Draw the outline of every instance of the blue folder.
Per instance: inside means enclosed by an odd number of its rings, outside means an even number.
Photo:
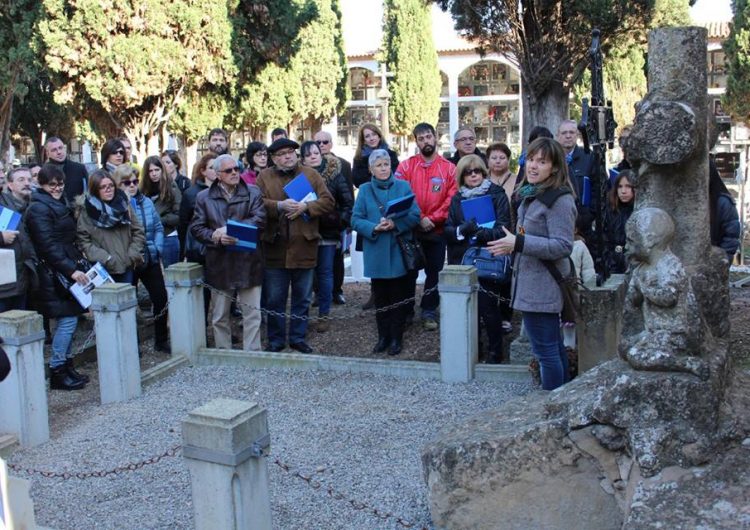
[[[238,222],[230,219],[227,223],[227,235],[235,238],[238,240],[236,244],[226,246],[225,248],[230,251],[241,252],[255,252],[257,248],[257,241],[258,231],[257,227],[249,224]]]
[[[465,220],[468,221],[475,219],[478,226],[485,228],[493,228],[496,220],[494,205],[489,194],[478,197],[461,201],[461,207]]]
[[[307,202],[318,199],[312,186],[306,176],[302,172],[294,178],[294,179],[284,186],[284,191],[288,197],[298,202]]]
[[[13,231],[17,230],[21,220],[21,215],[13,210],[0,206],[0,231],[4,231],[8,230]]]
[[[583,184],[581,192],[581,196],[580,200],[582,205],[587,207],[591,205],[591,192],[592,194],[591,185],[591,179],[587,176],[582,177],[582,184]]]
[[[385,208],[384,217],[391,217],[403,212],[408,211],[411,207],[413,203],[415,198],[414,194],[408,194],[408,195],[394,199],[388,201]]]

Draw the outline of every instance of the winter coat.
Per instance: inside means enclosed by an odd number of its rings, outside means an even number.
[[[241,175],[241,179],[248,185],[256,185],[257,179],[257,173],[253,169],[247,168]]]
[[[599,201],[599,195],[600,185],[597,174],[594,156],[586,153],[580,146],[575,146],[570,156],[570,161],[568,165],[570,180],[575,189],[577,210],[580,217],[580,225],[583,230],[582,234],[588,241],[592,236],[593,224],[599,211],[600,206]],[[585,206],[581,203],[582,197],[584,177],[589,177],[591,193],[590,205]]]
[[[264,259],[266,268],[304,269],[314,268],[317,263],[318,243],[320,239],[319,226],[319,217],[333,211],[335,204],[334,200],[322,178],[314,169],[298,165],[290,171],[282,171],[276,167],[268,168],[260,172],[257,182],[262,194],[267,216],[266,230],[262,234]],[[278,208],[278,203],[288,198],[283,188],[300,173],[304,174],[317,196],[316,200],[307,203],[308,207],[306,215],[290,220]]]
[[[177,227],[179,223],[179,216],[182,194],[174,181],[171,181],[171,185],[173,198],[171,202],[165,203],[160,197],[152,198],[154,205],[163,225],[165,233],[168,237]]]
[[[97,262],[101,263],[110,274],[122,274],[134,268],[134,262],[142,264],[146,241],[144,229],[128,202],[130,224],[120,224],[110,228],[106,228],[97,226],[84,207],[79,213],[77,225],[77,244],[87,259],[92,263]]]
[[[88,176],[88,172],[83,164],[66,159],[62,165],[59,165],[65,175],[65,186],[63,192],[69,203],[74,204],[74,198],[87,192]]]
[[[573,248],[576,213],[575,201],[567,186],[556,189],[548,189],[535,197],[523,199],[519,208],[516,239],[512,289],[513,296],[512,309],[529,312],[558,313],[562,310],[562,296],[558,285],[547,268],[541,260],[551,260],[564,277],[570,274],[569,257]]]
[[[245,289],[261,285],[263,278],[263,259],[260,244],[255,252],[247,252],[233,251],[222,245],[215,244],[212,239],[212,235],[215,230],[227,225],[229,219],[258,227],[259,239],[266,224],[266,213],[260,191],[256,186],[247,186],[241,179],[234,194],[229,200],[222,190],[218,178],[209,188],[200,192],[196,199],[194,216],[190,226],[190,234],[206,246],[206,261],[205,274],[206,280],[211,286],[223,290]]]
[[[165,237],[163,225],[152,201],[139,191],[137,195],[130,200],[136,218],[144,229],[146,242],[144,252],[144,262],[146,265],[158,263],[162,252]]]
[[[461,155],[457,149],[453,154],[448,160],[452,163],[457,166],[457,165],[461,158],[466,155]],[[477,147],[472,154],[474,154],[480,157],[487,166],[487,159],[485,154],[481,152]]]
[[[37,268],[39,284],[34,294],[34,305],[45,317],[52,318],[64,316],[74,316],[82,313],[83,309],[68,291],[62,288],[52,274],[55,270],[70,279],[77,268],[77,262],[84,257],[76,246],[76,220],[72,209],[64,198],[57,200],[43,190],[32,191],[31,201],[25,215],[25,221],[38,259],[45,263]]]
[[[491,228],[480,228],[475,235],[474,246],[485,246],[487,242],[502,238],[506,235],[501,227],[511,228],[510,208],[506,193],[502,187],[492,184],[487,192],[492,197],[495,213],[495,225]],[[448,264],[461,264],[462,258],[472,238],[457,239],[457,229],[465,220],[460,202],[464,199],[459,191],[451,201],[448,219],[445,225],[445,235],[447,242]]]
[[[723,193],[718,195],[715,209],[716,225],[718,228],[718,234],[712,237],[712,245],[721,247],[726,253],[730,264],[731,264],[739,247],[739,241],[741,234],[740,224],[737,210],[734,200],[731,195]]]
[[[17,228],[18,234],[12,244],[6,244],[0,235],[0,248],[13,250],[15,260],[16,282],[0,286],[0,298],[7,298],[25,295],[29,288],[31,279],[35,274],[36,254],[26,227],[26,222],[23,218]],[[18,201],[9,190],[0,194],[0,205],[23,215],[28,205]]]
[[[361,156],[354,159],[352,167],[352,177],[354,186],[358,188],[364,184],[369,183],[372,177],[369,167],[369,158],[366,156]],[[391,171],[395,172],[399,164],[398,154],[394,151],[386,148],[391,160]]]
[[[348,183],[341,170],[339,159],[332,155],[324,155],[325,164],[320,173],[335,202],[335,207],[333,211],[320,217],[319,229],[322,239],[330,241],[340,241],[342,231],[349,227],[354,200]]]
[[[370,183],[364,184],[360,187],[352,216],[352,226],[363,239],[364,263],[364,274],[368,277],[378,279],[399,278],[407,273],[400,248],[396,240],[396,235],[402,234],[408,238],[412,238],[412,232],[419,222],[421,214],[415,200],[409,210],[393,217],[396,229],[388,232],[375,232],[374,228],[380,221],[382,216],[380,205],[385,205],[389,201],[413,193],[408,183],[392,176],[385,180],[372,179]]]
[[[628,263],[625,252],[626,250],[626,224],[633,211],[633,201],[629,204],[620,204],[616,212],[608,203],[605,212],[605,224],[607,231],[607,244],[608,248],[607,263],[609,272],[613,274],[624,274],[628,269]]]
[[[180,207],[178,231],[178,236],[180,240],[181,258],[186,258],[190,261],[205,264],[205,258],[203,245],[194,238],[189,232],[189,226],[193,218],[197,195],[202,191],[208,189],[208,185],[202,181],[196,181],[196,183],[186,190],[182,197]]]
[[[418,237],[438,237],[442,235],[444,223],[447,219],[450,202],[457,191],[457,185],[455,175],[456,166],[438,154],[430,164],[426,163],[422,154],[417,154],[400,163],[395,173],[396,178],[404,179],[410,184],[423,217],[429,218],[436,227],[429,233],[417,231]]]
[[[178,172],[175,177],[174,181],[181,193],[184,193],[191,185],[191,180],[184,175],[183,175]]]
[[[576,271],[577,276],[585,285],[596,280],[596,274],[593,260],[587,246],[583,240],[577,239],[574,242],[571,258]]]

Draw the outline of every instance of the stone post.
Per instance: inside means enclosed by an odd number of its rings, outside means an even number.
[[[177,263],[167,268],[165,272],[165,281],[169,297],[169,318],[171,347],[173,355],[184,355],[193,362],[199,349],[206,347],[206,332],[204,308],[204,296],[202,284],[203,274],[203,267],[195,263]]]
[[[136,320],[136,290],[132,285],[120,283],[107,283],[93,290],[92,295],[93,300],[91,308],[94,314],[101,403],[122,402],[141,395],[141,379]]]
[[[597,286],[592,282],[587,289],[581,289],[581,315],[576,327],[578,358],[578,373],[580,374],[607,360],[618,358],[618,346],[622,333],[624,300],[626,289],[625,275],[618,274],[610,276],[602,286]]]
[[[472,266],[448,265],[439,273],[440,313],[440,356],[442,380],[446,382],[470,382],[474,377],[474,367],[478,360],[478,331],[477,278],[476,269]]]
[[[3,339],[3,348],[7,353],[11,366],[11,371],[6,379],[0,383],[0,432],[15,434],[22,446],[33,446],[41,444],[49,440],[49,431],[48,410],[43,352],[44,334],[41,315],[30,311],[11,310],[0,314],[0,335]]]
[[[267,419],[267,411],[255,403],[226,399],[217,399],[190,412],[183,424],[183,456],[190,471],[195,525],[196,530],[211,530],[218,528],[229,530],[268,530],[272,529],[267,462],[262,456],[270,444]]]
[[[16,275],[15,258],[15,254],[13,249],[0,249],[0,285],[4,285],[14,283],[17,281]]]
[[[355,250],[357,240],[359,237],[356,231],[352,231],[352,241],[350,249],[350,274],[354,281],[360,282],[361,281],[366,281],[367,279],[364,275],[364,271],[363,252]]]

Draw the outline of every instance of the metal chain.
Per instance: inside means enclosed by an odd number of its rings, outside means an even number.
[[[175,295],[174,290],[171,295],[168,299],[163,309],[159,313],[148,318],[143,319],[142,325],[147,326],[151,325],[157,320],[168,313],[169,307]]]
[[[491,291],[484,288],[480,285],[478,285],[478,291],[498,300],[498,301],[503,302],[510,303],[511,299],[503,297]]]
[[[287,318],[295,320],[320,321],[350,320],[359,316],[359,313],[337,316],[328,315],[320,316],[312,316],[294,315],[287,313],[253,306],[242,302],[237,298],[227,294],[223,291],[214,287],[207,283],[201,281],[201,285],[209,290],[234,302],[239,306],[254,310],[260,311],[262,314]],[[414,303],[417,297],[411,297],[387,306],[376,309],[371,313],[383,313],[408,304]],[[422,297],[438,290],[437,285],[424,291]],[[363,311],[370,312],[370,310],[360,310]]]
[[[323,491],[325,491],[332,500],[344,500],[355,510],[368,513],[383,520],[391,519],[404,528],[415,528],[414,524],[405,519],[390,512],[383,511],[362,501],[358,501],[337,490],[331,486],[324,486],[320,481],[316,480],[311,476],[292,469],[289,465],[284,463],[275,457],[272,462],[285,472],[288,473],[293,477],[298,478],[308,484],[314,490],[319,490],[324,487]],[[422,526],[420,530],[427,530],[427,527]]]
[[[74,478],[82,480],[95,477],[99,478],[111,475],[119,475],[128,472],[138,470],[146,466],[155,464],[167,457],[175,457],[182,447],[181,445],[175,445],[161,454],[135,463],[131,463],[108,470],[100,470],[81,472],[60,472],[41,470],[26,468],[16,464],[7,464],[8,469],[21,473],[25,473],[29,475],[39,475],[46,478],[59,478],[64,480],[68,480]]]
[[[86,349],[95,344],[95,327],[93,327],[89,333],[82,343],[70,357],[76,357],[85,351]]]

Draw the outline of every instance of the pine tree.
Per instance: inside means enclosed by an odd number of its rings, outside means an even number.
[[[440,107],[441,80],[439,70],[437,53],[433,43],[430,5],[423,0],[386,0],[384,4],[383,43],[382,55],[388,68],[393,74],[389,87],[390,94],[389,117],[391,131],[403,135],[409,135],[416,124],[420,122],[436,124]]]
[[[722,101],[723,108],[737,121],[750,122],[750,5],[747,0],[734,0],[733,4],[734,16],[732,29],[729,37],[725,42],[723,47],[727,57],[728,71],[727,89]]]

